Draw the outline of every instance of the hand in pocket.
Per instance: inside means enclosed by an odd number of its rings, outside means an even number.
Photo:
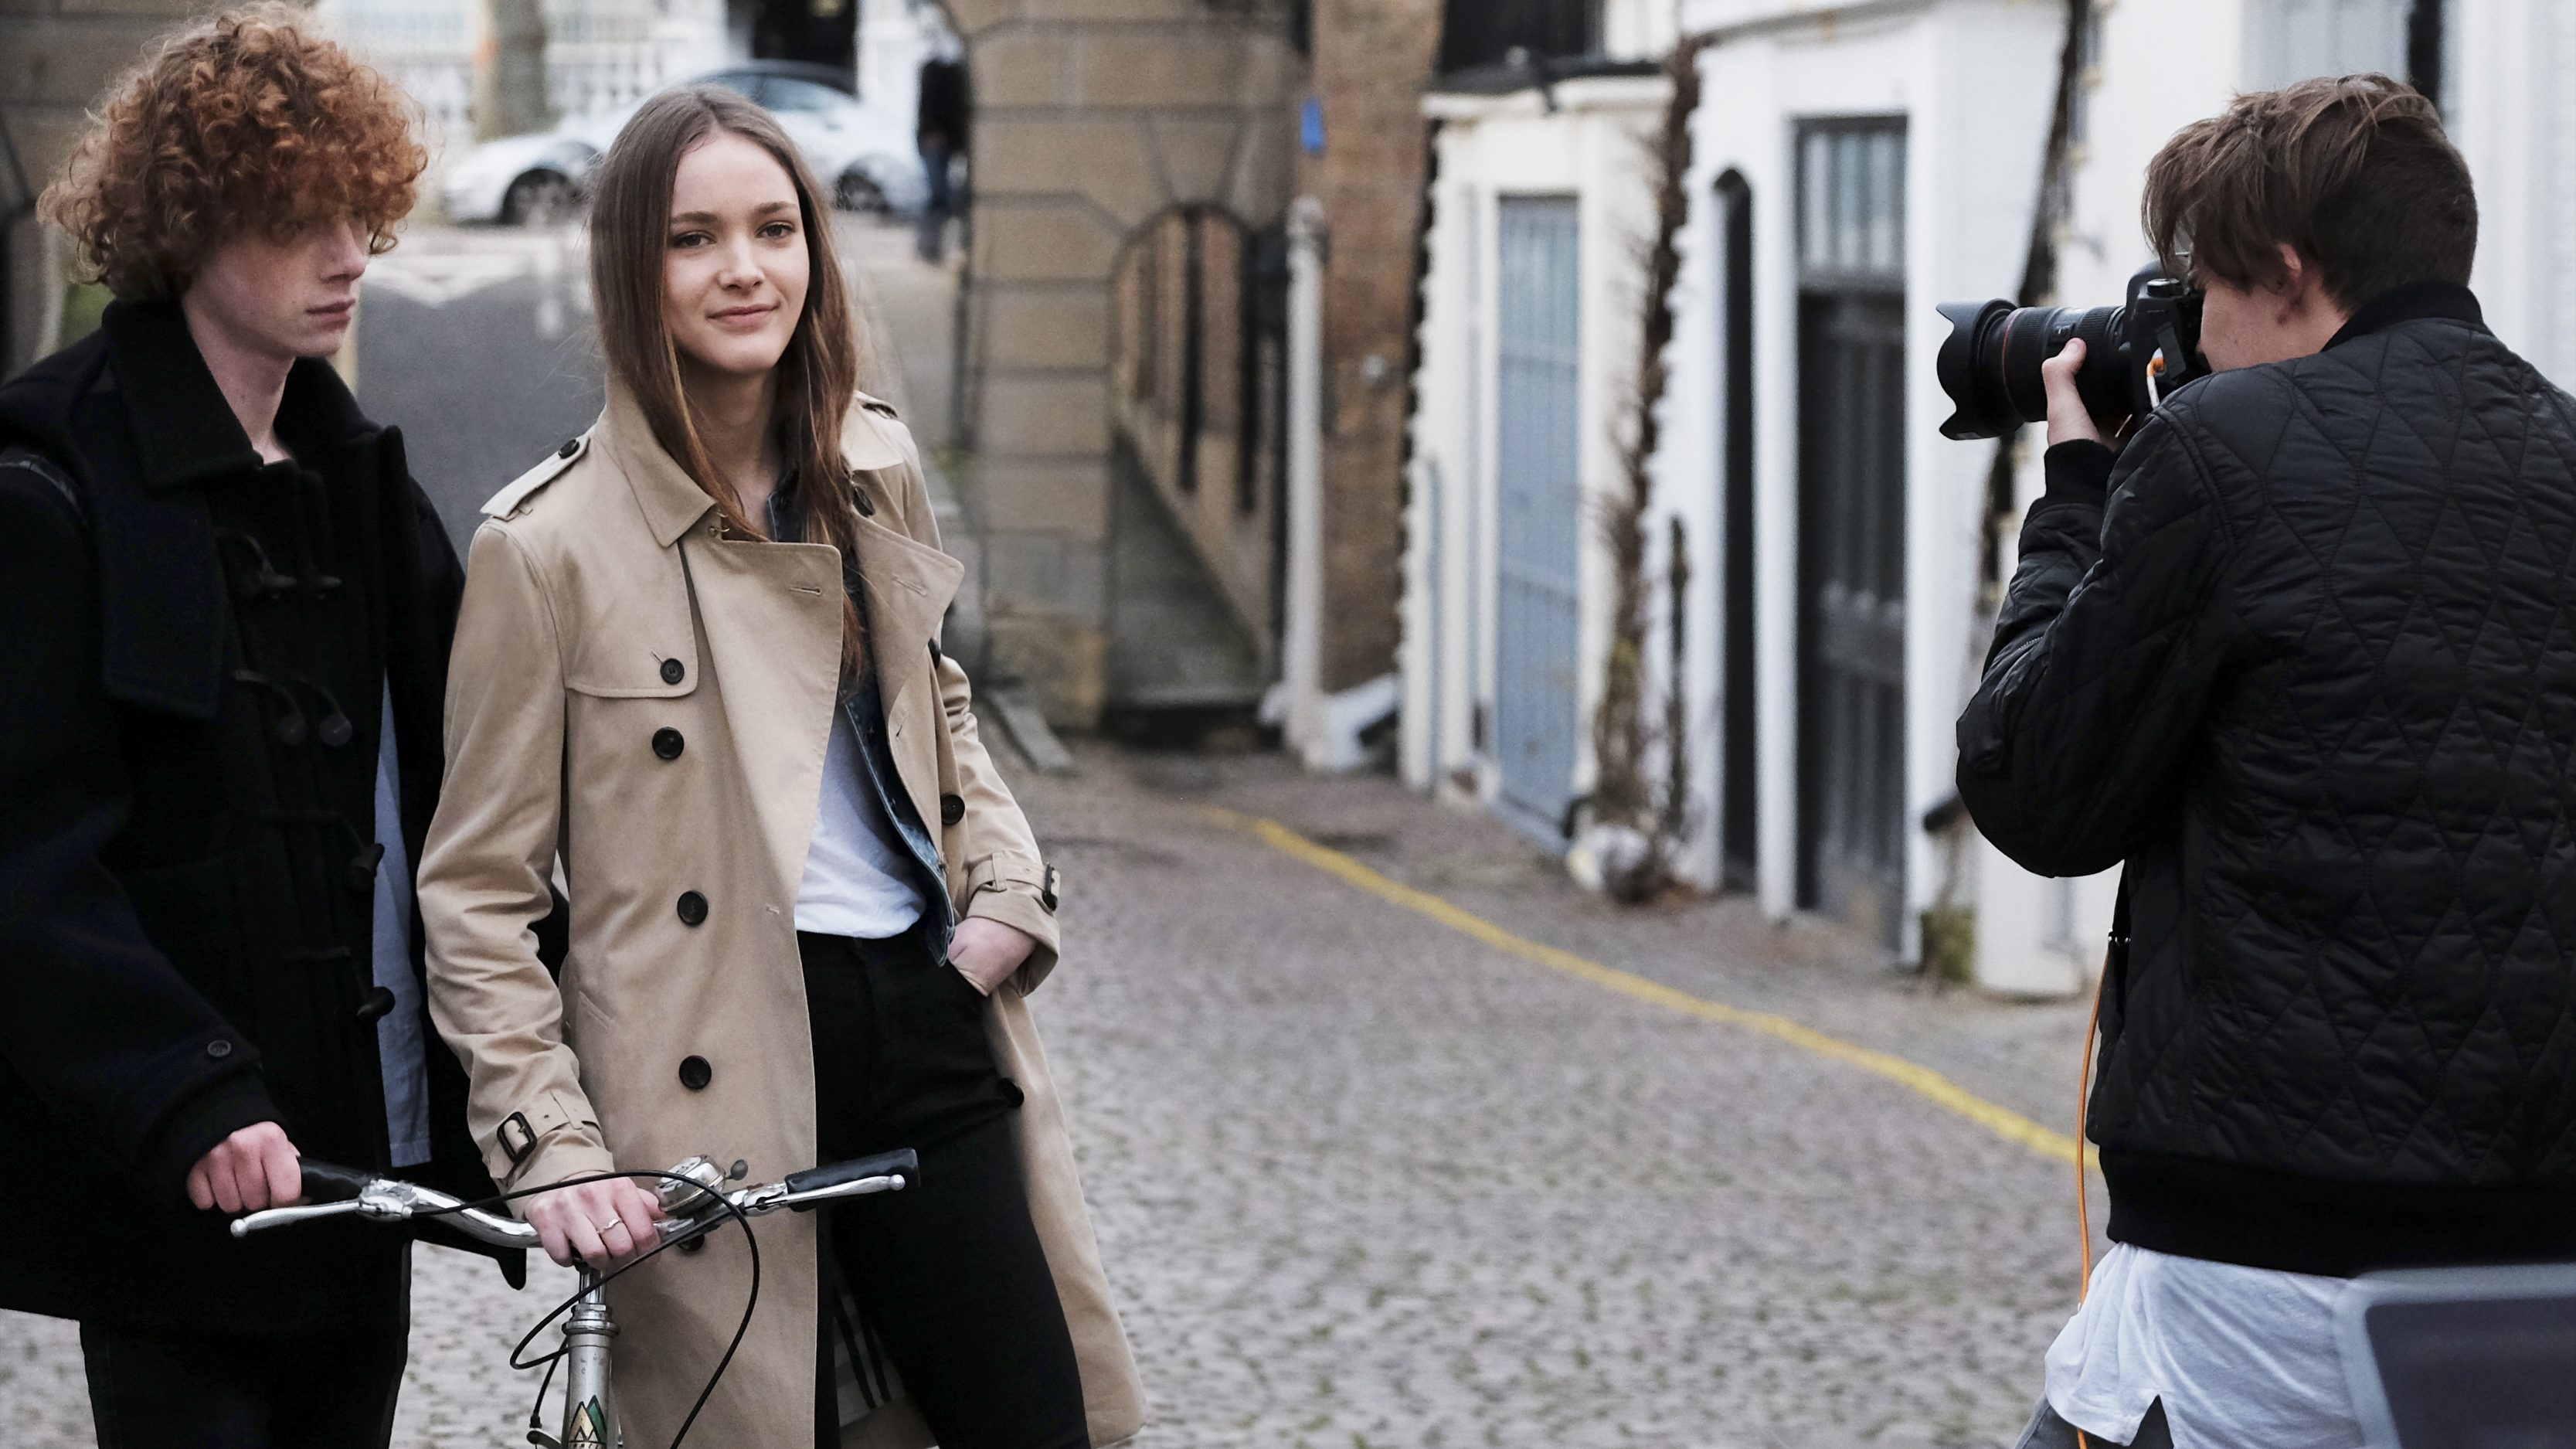
[[[949,962],[981,992],[989,997],[1025,960],[1037,945],[1032,937],[1015,928],[989,919],[971,916],[958,924],[949,951]]]

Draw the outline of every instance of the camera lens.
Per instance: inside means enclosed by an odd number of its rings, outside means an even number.
[[[2127,415],[2131,405],[2119,330],[2124,308],[2018,308],[2000,300],[1943,303],[1936,308],[1953,326],[1936,356],[1937,377],[1956,409],[1940,430],[1947,437],[1958,440],[2000,437],[2023,423],[2044,422],[2048,409],[2040,366],[2075,338],[2087,342],[2087,355],[2077,375],[2077,388],[2093,418],[2107,425]]]

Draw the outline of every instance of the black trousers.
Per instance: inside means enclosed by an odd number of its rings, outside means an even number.
[[[943,1449],[1088,1449],[1087,1419],[1070,1335],[1030,1210],[1012,1129],[1021,1094],[996,1068],[984,1030],[988,999],[910,933],[881,943],[800,934],[814,1043],[819,1156],[827,1162],[910,1146],[921,1155],[921,1180],[909,1189],[823,1208],[824,1255]],[[824,1369],[818,1373],[818,1439],[836,1443],[838,1410],[830,1359],[838,1285],[824,1282]]]
[[[156,1332],[83,1322],[81,1339],[99,1449],[384,1449],[390,1443],[407,1353],[408,1312],[398,1311],[381,1323],[319,1335],[279,1338],[238,1338]]]

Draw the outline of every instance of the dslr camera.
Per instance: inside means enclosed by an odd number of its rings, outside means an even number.
[[[2125,420],[2152,412],[2171,391],[2211,371],[2199,351],[2202,296],[2152,263],[2130,277],[2125,305],[2090,309],[2018,307],[2003,299],[1941,303],[1936,308],[1953,326],[1936,357],[1937,376],[1956,409],[1940,430],[1948,439],[1965,440],[1999,437],[2021,425],[2045,421],[2048,407],[2040,367],[2074,338],[2088,345],[2075,382],[2084,405],[2103,435],[2111,437]]]

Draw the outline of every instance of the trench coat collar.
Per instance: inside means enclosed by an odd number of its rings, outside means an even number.
[[[963,565],[943,552],[916,541],[864,515],[857,520],[857,583],[863,601],[870,655],[883,685],[885,707],[890,717],[912,685],[929,674],[924,661],[935,659],[942,622],[964,576]]]
[[[883,680],[887,707],[892,711],[922,671],[917,667],[937,638],[947,609],[964,577],[962,564],[863,513],[856,521],[855,581],[844,580],[861,593],[872,658]],[[646,524],[660,547],[671,547],[712,512],[714,502],[654,438],[640,406],[630,392],[612,382],[593,444],[607,452],[626,480]],[[875,497],[871,507],[881,510],[898,490],[872,486],[872,474],[905,466],[904,456],[864,405],[854,405],[843,432],[843,455],[860,478],[856,486]]]
[[[594,443],[610,450],[658,544],[666,548],[705,518],[715,502],[657,440],[639,402],[629,390],[612,380]],[[861,405],[854,405],[843,433],[843,453],[851,468],[863,472],[901,466],[905,459]]]
[[[714,509],[714,501],[656,439],[641,406],[630,391],[612,380],[608,386],[606,404],[592,441],[610,456],[629,488],[657,544],[667,549]]]

